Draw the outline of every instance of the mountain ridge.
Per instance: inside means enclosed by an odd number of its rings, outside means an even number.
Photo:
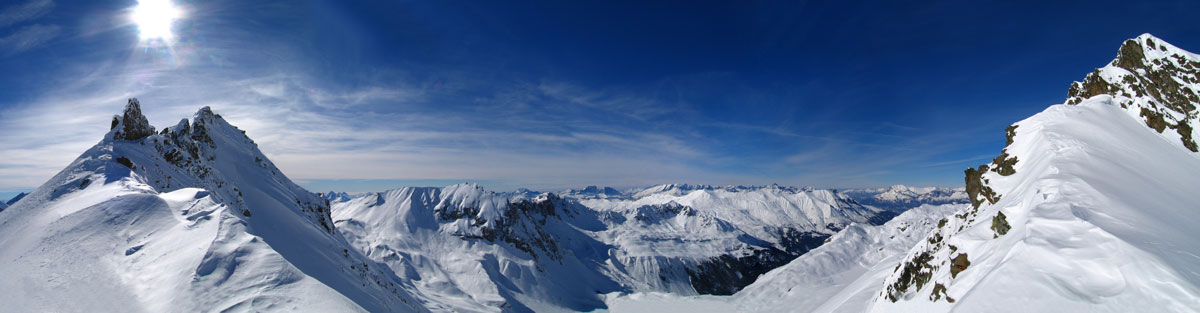
[[[186,119],[157,133],[141,114],[140,102],[130,98],[125,109],[101,141],[28,196],[0,214],[0,237],[8,243],[0,246],[0,260],[7,290],[20,290],[0,297],[12,309],[44,310],[55,307],[65,310],[132,310],[159,311],[180,309],[241,311],[315,309],[343,311],[425,311],[420,300],[409,295],[405,283],[388,270],[351,250],[345,240],[333,233],[325,201],[295,185],[278,171],[245,134],[206,107],[196,112],[191,121]],[[37,260],[59,264],[48,268]],[[46,280],[34,275],[62,278]],[[70,262],[87,258],[91,263]]]

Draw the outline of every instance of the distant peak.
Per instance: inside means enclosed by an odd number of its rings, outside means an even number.
[[[215,115],[210,106],[204,106],[197,111],[196,115],[199,116],[213,116]]]
[[[140,107],[140,102],[135,98],[129,98],[123,113],[119,118],[115,116],[110,129],[115,131],[113,138],[119,140],[137,140],[148,136],[154,134],[154,129],[143,114]]]
[[[216,121],[220,116],[214,112],[209,106],[204,106],[195,113],[193,117],[193,124],[210,124]]]

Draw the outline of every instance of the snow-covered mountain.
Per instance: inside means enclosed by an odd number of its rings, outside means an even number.
[[[358,196],[356,195],[351,195],[345,192],[328,191],[324,193],[318,193],[318,196],[332,203],[336,203],[348,201]]]
[[[887,220],[889,213],[869,208],[827,190],[803,190],[773,186],[741,189],[707,188],[682,189],[657,186],[636,200],[628,196],[568,198],[549,193],[530,197],[529,192],[494,193],[470,183],[438,188],[403,188],[369,195],[332,206],[336,228],[361,251],[414,281],[421,293],[440,295],[429,306],[436,311],[499,311],[591,310],[604,307],[603,292],[658,291],[685,294],[731,294],[754,281],[757,276],[783,264],[821,244],[824,239],[851,224]]]
[[[22,192],[6,201],[5,203],[7,206],[11,206],[22,199],[26,196],[28,195],[28,193]]]
[[[684,297],[660,294],[637,294],[609,298],[614,312],[652,312],[664,309],[663,303],[692,312],[748,311],[755,312],[1195,312],[1200,306],[1200,274],[1196,270],[1200,246],[1195,226],[1200,220],[1195,189],[1200,183],[1200,153],[1195,152],[1193,125],[1200,123],[1196,108],[1200,103],[1200,56],[1182,50],[1148,34],[1123,43],[1117,59],[1072,86],[1067,103],[1051,107],[1006,129],[1008,145],[992,163],[966,171],[966,192],[971,203],[921,207],[905,212],[882,226],[851,226],[834,236],[826,244],[765,275],[732,297]]]
[[[338,231],[366,255],[387,265],[394,271],[413,281],[421,292],[437,296],[429,306],[436,311],[474,312],[507,310],[528,311],[552,308],[586,311],[603,305],[596,293],[614,291],[620,288],[601,271],[607,247],[585,233],[605,227],[591,210],[551,194],[510,202],[509,195],[487,191],[475,184],[460,184],[442,188],[426,187],[409,187],[371,194],[334,205],[334,216]]]
[[[294,184],[277,169],[242,132],[206,107],[191,118],[157,132],[146,120],[136,99],[130,99],[122,116],[114,116],[110,130],[101,141],[36,190],[0,214],[0,302],[10,311],[358,311],[391,312],[425,311],[421,300],[409,294],[410,283],[359,253],[334,231],[327,202]]]
[[[853,224],[829,238],[827,243],[761,276],[753,283],[732,296],[683,296],[676,294],[652,293],[636,293],[611,297],[609,301],[611,312],[659,312],[665,309],[685,308],[689,312],[862,312],[867,308],[879,287],[910,248],[945,220],[945,216],[968,206],[968,204],[947,204],[943,205],[924,205],[904,212],[882,225]]]
[[[27,193],[21,192],[12,198],[6,201],[0,201],[0,211],[2,211],[7,208],[11,206],[23,198],[27,195]]]
[[[598,198],[603,199],[609,198],[628,199],[630,196],[621,191],[611,187],[606,187],[588,186],[582,189],[570,189],[562,191],[559,195],[566,197],[570,197],[578,199],[594,199]]]
[[[864,189],[852,189],[840,191],[861,204],[872,206],[891,211],[900,212],[926,204],[932,204],[969,203],[965,188],[913,187],[902,185],[894,185],[886,188]]]
[[[917,311],[925,312],[964,311],[1148,312],[1193,312],[1200,308],[1199,235],[1200,211],[1195,187],[1200,185],[1200,154],[1196,153],[1194,124],[1200,123],[1196,108],[1200,103],[1200,57],[1147,34],[1124,42],[1115,61],[1072,85],[1067,103],[1053,106],[1008,128],[1008,145],[992,163],[966,171],[966,184],[973,206],[961,210],[912,249],[886,281],[869,308],[874,312]]]
[[[614,246],[614,262],[641,280],[627,283],[636,291],[668,291],[685,294],[731,294],[754,281],[757,276],[783,264],[822,244],[825,239],[852,223],[881,223],[892,217],[892,213],[863,206],[844,196],[829,190],[782,187],[776,185],[756,187],[719,187],[670,184],[651,187],[636,193],[634,200],[596,199],[580,200],[582,204],[610,216],[624,217],[610,222],[610,229],[601,234],[601,240]],[[690,286],[671,283],[677,281],[690,282]],[[656,275],[666,279],[653,280]]]
[[[830,238],[828,243],[761,277],[754,283],[735,295],[730,301],[738,307],[760,312],[788,312],[800,308],[809,308],[808,312],[862,312],[871,301],[883,280],[912,246],[921,240],[949,214],[967,206],[967,204],[948,204],[944,205],[925,205],[906,211],[883,225],[854,224]]]
[[[1200,308],[1199,221],[1200,155],[1193,126],[1200,123],[1200,57],[1147,34],[1123,43],[1115,61],[1071,85],[1067,101],[1006,128],[1007,145],[993,162],[965,171],[965,189],[901,187],[843,191],[775,186],[722,186],[667,184],[627,192],[600,186],[549,194],[527,190],[498,194],[474,184],[404,188],[356,195],[306,192],[283,175],[242,132],[206,107],[172,127],[155,131],[132,98],[101,141],[35,191],[0,212],[0,297],[6,311],[245,311],[498,312],[622,310],[657,312],[661,310],[783,312],[944,312],[948,311],[1193,312]]]

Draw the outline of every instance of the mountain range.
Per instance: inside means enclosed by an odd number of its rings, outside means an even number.
[[[1200,57],[1148,34],[1123,42],[1115,59],[1069,87],[1067,100],[1006,128],[1006,146],[990,163],[964,171],[964,188],[907,187],[839,190],[778,186],[725,186],[669,184],[626,190],[597,186],[553,192],[529,191],[497,192],[469,183],[440,187],[407,187],[372,193],[309,192],[288,179],[244,133],[208,107],[160,131],[148,123],[138,99],[130,99],[99,142],[34,191],[0,205],[0,301],[11,311],[250,311],[389,312],[728,311],[787,312],[1194,311],[1200,307],[1200,277],[1196,266],[1200,248],[1193,225],[1200,223],[1195,186],[1200,186],[1200,159],[1194,126],[1200,122]]]

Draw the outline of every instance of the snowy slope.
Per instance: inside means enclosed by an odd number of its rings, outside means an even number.
[[[412,187],[371,194],[334,205],[334,217],[338,231],[365,254],[388,265],[391,269],[414,282],[422,294],[429,295],[430,308],[436,311],[487,312],[503,310],[526,311],[542,311],[550,309],[587,311],[604,305],[599,293],[615,291],[620,287],[603,273],[603,261],[607,248],[585,233],[604,227],[589,209],[549,194],[514,202],[509,202],[509,195],[490,192],[475,184],[460,184],[442,188]]]
[[[669,292],[679,294],[732,294],[762,274],[821,244],[825,238],[852,223],[866,223],[890,217],[826,190],[804,190],[774,186],[733,189],[701,188],[682,193],[679,188],[659,188],[661,192],[644,192],[639,200],[599,188],[571,191],[572,197],[526,191],[496,194],[471,183],[444,187],[404,188],[369,195],[333,205],[333,215],[338,231],[364,253],[412,281],[427,299],[431,308],[438,311],[499,311],[591,310],[604,307],[604,292]]]
[[[611,312],[659,312],[672,310],[694,312],[861,312],[866,309],[878,288],[912,245],[921,240],[949,214],[967,206],[965,203],[942,205],[925,205],[905,212],[882,225],[853,224],[830,238],[829,242],[760,277],[752,284],[732,296],[685,296],[652,292],[612,295],[607,299]]]
[[[283,176],[244,134],[205,107],[194,116],[156,134],[142,114],[138,102],[131,98],[123,115],[113,118],[112,130],[97,144],[33,193],[0,214],[0,278],[0,303],[12,311],[297,311],[424,311],[420,302],[407,293],[405,283],[389,271],[357,253],[334,232],[325,201],[299,187]]]
[[[890,277],[871,305],[871,312],[1011,312],[1193,312],[1200,308],[1200,257],[1198,198],[1195,191],[1200,182],[1200,153],[1195,153],[1190,126],[1198,123],[1195,106],[1200,104],[1200,56],[1183,51],[1147,34],[1125,42],[1116,61],[1072,86],[1071,99],[1015,124],[1009,131],[1009,145],[993,163],[968,170],[966,182],[974,206],[962,210],[913,249]]]
[[[777,185],[756,187],[736,186],[723,187],[669,184],[651,187],[636,193],[632,200],[610,198],[580,200],[582,204],[611,216],[623,217],[611,221],[609,229],[599,234],[600,240],[614,245],[613,262],[617,268],[635,279],[624,283],[639,292],[666,291],[682,294],[731,294],[754,281],[757,276],[781,265],[819,245],[828,237],[852,223],[880,223],[894,215],[866,207],[832,191],[783,187]]]
[[[944,205],[926,205],[906,211],[883,225],[854,224],[830,238],[828,243],[801,256],[786,265],[761,276],[758,280],[735,295],[731,301],[738,307],[757,312],[791,312],[799,308],[808,308],[807,312],[862,312],[870,302],[879,286],[909,249],[928,234],[946,215],[968,206],[964,204],[948,204]]]
[[[774,185],[759,187],[722,187],[679,185],[674,184],[651,187],[637,193],[633,200],[611,199],[588,199],[579,201],[589,207],[605,211],[629,211],[647,205],[664,205],[672,202],[711,214],[716,217],[737,225],[765,226],[747,230],[753,235],[763,238],[779,237],[772,230],[791,228],[827,234],[831,234],[853,222],[865,222],[879,214],[878,210],[867,208],[846,197],[827,190],[799,189]]]

